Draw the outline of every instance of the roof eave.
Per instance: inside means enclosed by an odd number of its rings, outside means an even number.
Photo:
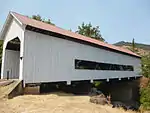
[[[0,40],[4,40],[4,37],[6,33],[7,27],[8,29],[9,23],[10,23],[12,19],[12,15],[10,13],[9,11],[9,13],[4,24],[0,33]]]
[[[14,18],[16,21],[17,19],[17,23],[18,21],[21,26],[25,25],[14,15],[14,12],[10,12],[10,13]]]
[[[4,40],[4,38],[6,34],[8,28],[10,24],[12,19],[14,18],[21,26],[24,26],[22,22],[18,20],[20,19],[16,18],[14,14],[12,13],[14,12],[9,12],[9,13],[4,24],[0,33],[0,40]]]

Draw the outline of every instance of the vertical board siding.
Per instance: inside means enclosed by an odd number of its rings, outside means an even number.
[[[12,79],[18,79],[19,77],[19,59],[20,61],[19,56],[20,56],[20,52],[17,51],[7,50],[5,52],[5,59],[4,74],[4,78],[7,78],[7,71],[9,71],[9,78]]]
[[[126,55],[109,51],[103,49],[97,48],[91,46],[78,43],[59,38],[46,35],[26,30],[25,33],[25,38],[24,59],[24,78],[26,83],[39,82],[50,82],[65,81],[84,80],[97,79],[118,78],[130,77],[139,76],[140,70],[140,59]],[[127,65],[133,65],[135,71],[131,72],[127,71],[126,72],[120,71],[111,71],[89,70],[76,70],[74,66],[74,61],[75,59],[79,59],[93,61],[108,63],[120,64]]]

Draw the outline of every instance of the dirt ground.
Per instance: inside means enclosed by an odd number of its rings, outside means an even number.
[[[61,92],[57,93],[46,94],[40,95],[24,95],[16,97],[12,98],[14,99],[4,100],[0,100],[0,113],[134,113],[136,112],[129,111],[125,111],[121,109],[113,108],[110,107],[112,106],[106,106],[96,105],[89,102],[89,98],[91,97],[85,96],[75,96],[71,94],[59,93]]]

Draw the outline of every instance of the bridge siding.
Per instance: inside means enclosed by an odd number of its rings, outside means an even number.
[[[141,76],[139,75],[140,71],[140,59],[138,58],[127,55],[106,50],[75,42],[59,38],[60,37],[55,37],[42,34],[26,30],[25,32],[24,53],[24,61],[23,76],[26,83],[30,83],[49,82],[53,82],[68,81],[69,84],[71,82],[69,81],[88,80],[102,79],[119,78],[123,78]],[[75,67],[74,61],[75,59],[79,59],[93,61],[107,63],[119,64],[126,65],[133,65],[134,67],[134,71],[112,71],[90,70],[76,70]]]

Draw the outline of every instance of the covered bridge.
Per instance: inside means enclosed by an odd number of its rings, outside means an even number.
[[[121,79],[121,78],[140,77],[140,56],[126,49],[109,44],[87,37],[81,35],[76,33],[65,30],[55,26],[38,21],[32,19],[14,12],[10,12],[5,23],[1,32],[0,39],[4,40],[3,49],[2,61],[1,78],[19,79],[24,81],[24,83],[33,83],[56,82],[66,81],[69,85],[73,81],[90,80],[91,82],[94,80],[106,79],[107,80],[116,78]]]

